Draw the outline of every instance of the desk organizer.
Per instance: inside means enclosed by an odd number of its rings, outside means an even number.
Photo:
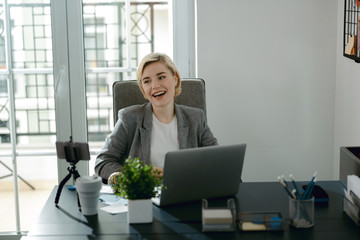
[[[236,226],[235,222],[236,218],[236,206],[233,198],[227,199],[227,206],[222,208],[223,207],[208,207],[208,201],[205,199],[202,200],[202,231],[206,232],[217,231],[236,231]]]
[[[356,206],[351,202],[344,196],[343,199],[343,210],[354,222],[357,226],[360,226],[360,211],[358,207]]]
[[[266,213],[262,212],[242,212],[244,213],[239,213],[239,229],[242,231],[283,231],[284,229],[284,224],[282,216],[281,218],[281,213],[275,212],[270,212]]]

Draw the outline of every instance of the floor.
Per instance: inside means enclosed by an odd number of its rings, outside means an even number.
[[[28,232],[32,224],[36,220],[49,196],[53,188],[56,183],[56,180],[48,180],[40,182],[30,182],[36,188],[33,190],[28,186],[19,181],[19,197],[20,219],[20,232]],[[12,182],[0,181],[0,226],[0,240],[4,238],[3,234],[16,232],[16,219],[14,197],[14,193],[12,189]]]

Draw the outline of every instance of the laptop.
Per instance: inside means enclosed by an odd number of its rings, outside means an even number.
[[[159,206],[163,206],[186,202],[197,201],[197,200],[221,197],[232,196],[237,194],[241,180],[242,171],[245,153],[246,144],[237,144],[233,145],[215,146],[186,149],[169,152],[165,155],[163,182],[166,188],[161,191],[160,196],[152,199],[153,203]]]

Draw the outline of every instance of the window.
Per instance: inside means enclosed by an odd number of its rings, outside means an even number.
[[[15,0],[0,1],[0,161],[11,168],[14,152],[18,172],[30,185],[19,179],[20,208],[18,199],[11,197],[6,190],[12,191],[13,177],[0,179],[0,199],[9,198],[15,207],[0,210],[0,215],[4,216],[0,222],[0,231],[27,231],[37,215],[53,187],[67,172],[67,163],[63,160],[56,161],[55,140],[67,141],[72,132],[84,134],[89,142],[92,158],[90,162],[82,162],[77,165],[89,165],[90,172],[79,170],[80,174],[92,174],[96,154],[103,145],[106,137],[114,127],[112,108],[112,82],[136,79],[136,70],[140,60],[149,52],[164,52],[173,58],[172,0],[156,0],[140,1],[118,0],[113,1],[101,0]],[[31,194],[31,183],[38,190],[43,188],[42,183],[51,187],[36,193],[41,199],[32,200],[29,196],[22,197],[22,189]],[[0,177],[10,173],[0,162]],[[178,0],[176,5],[187,4],[190,0]],[[81,19],[81,24],[70,24]],[[85,121],[77,121],[85,115]],[[15,127],[13,132],[10,127],[11,123]],[[180,42],[186,42],[183,37]],[[4,183],[10,186],[3,187]],[[85,138],[74,139],[78,141]],[[188,59],[182,61],[187,63]],[[85,76],[85,80],[80,79]]]
[[[83,0],[84,48],[86,75],[86,95],[88,134],[88,140],[93,148],[97,149],[101,148],[107,135],[112,131],[114,124],[113,120],[112,99],[112,84],[116,81],[135,80],[137,67],[142,58],[147,54],[151,52],[165,52],[172,57],[172,32],[171,25],[169,20],[172,16],[171,5],[168,1],[130,1],[128,7],[125,1],[101,1]],[[90,172],[93,172],[93,166],[90,166]],[[126,9],[130,10],[129,14]]]
[[[35,192],[39,196],[38,203],[42,203],[48,198],[38,191],[43,191],[48,195],[57,181],[57,173],[56,169],[57,161],[55,154],[56,126],[55,122],[54,89],[52,69],[53,68],[50,5],[50,0],[40,0],[16,1],[0,1],[0,144],[0,176],[4,176],[0,182],[0,189],[1,198],[5,201],[13,201],[5,205],[14,206],[2,210],[1,215],[6,217],[1,218],[0,231],[13,231],[28,230],[33,221],[31,211],[39,211],[42,206],[37,204],[26,204],[24,194]],[[22,178],[18,180],[19,184],[13,190],[13,178],[10,176],[14,168],[18,170],[14,173]],[[14,198],[5,197],[14,191]],[[20,207],[24,211],[19,211]]]

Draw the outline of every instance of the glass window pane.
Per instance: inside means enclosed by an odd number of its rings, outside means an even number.
[[[110,65],[116,67],[122,66],[121,58],[122,56],[119,52],[121,45],[125,44],[120,37],[122,34],[122,28],[125,27],[121,25],[124,20],[124,7],[125,3],[122,1],[111,1],[107,2],[101,1],[101,3],[94,3],[94,1],[83,1],[83,11],[85,56],[85,61],[86,67],[107,67]]]
[[[5,41],[6,37],[5,26],[5,16],[3,6],[4,5],[0,4],[0,69],[2,69],[6,68],[6,56]]]
[[[16,157],[18,173],[22,178],[18,180],[19,185],[20,223],[21,231],[29,231],[31,224],[35,221],[57,180],[57,160],[55,148],[56,134],[54,92],[54,81],[52,73],[52,50],[50,4],[49,0],[13,0],[8,2],[10,22],[8,32],[4,33],[5,10],[0,11],[0,68],[10,68],[12,75],[0,74],[0,176],[7,176],[0,181],[0,197],[2,204],[9,207],[1,210],[0,231],[16,231],[14,195],[12,171],[13,165],[11,150],[11,141],[16,140],[16,151],[20,156]],[[9,116],[11,111],[8,96],[8,88],[7,81],[8,77],[12,82],[13,88],[11,92],[14,96],[15,120],[15,139],[10,139],[10,121]],[[11,64],[6,65],[6,51],[10,53]],[[5,47],[6,36],[10,37],[9,51]],[[37,68],[48,68],[47,73],[37,73]],[[25,70],[25,73],[19,74],[16,69]],[[30,72],[26,73],[27,68],[33,68]]]
[[[57,160],[56,156],[43,156],[39,155],[35,157],[18,157],[17,161],[18,163],[18,173],[26,182],[19,179],[19,194],[20,216],[20,225],[22,230],[29,230],[40,213],[50,194],[50,190],[57,184],[57,179],[53,177],[57,175],[57,168],[53,167],[57,165]],[[47,147],[51,148],[53,144],[44,145],[42,150],[39,148],[37,144],[33,143],[34,148],[38,151],[43,151]],[[32,186],[36,189],[34,190],[30,187]],[[26,184],[30,184],[30,186]]]
[[[5,143],[10,143],[10,109],[7,91],[7,76],[3,75],[0,75],[0,144],[1,148],[5,147],[6,146],[1,144]]]
[[[56,133],[55,124],[54,88],[52,79],[52,74],[31,74],[21,75],[19,74],[14,76],[14,81],[16,90],[15,95],[15,107],[17,130],[17,134],[23,136],[19,139],[28,139],[24,142],[31,142],[34,138],[39,139],[33,134],[40,134],[46,143],[47,142],[54,138]],[[45,140],[45,135],[48,135],[48,140]]]
[[[172,58],[172,39],[169,21],[171,14],[167,0],[153,1],[130,1],[130,17],[129,28],[130,36],[127,36],[126,21],[127,13],[125,1],[87,0],[83,0],[84,43],[85,65],[87,70],[86,79],[87,112],[88,128],[88,138],[91,149],[98,149],[103,146],[106,136],[110,134],[114,126],[112,106],[112,85],[114,81],[118,81],[130,79],[136,79],[136,69],[141,59],[147,54],[151,52],[165,52]],[[111,71],[103,73],[94,73],[90,70],[97,68],[124,68],[119,72],[115,72]],[[127,38],[131,41],[130,53],[128,53]],[[94,166],[90,166],[91,174]],[[130,62],[128,57],[131,56]]]
[[[11,45],[12,63],[14,68],[52,68],[52,56],[51,23],[50,6],[49,1],[26,1],[27,4],[19,5],[9,4],[10,10]]]

